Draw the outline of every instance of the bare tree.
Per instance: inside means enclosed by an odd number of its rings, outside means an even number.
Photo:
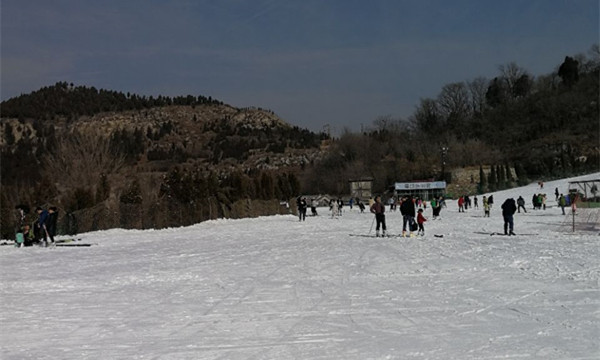
[[[43,161],[44,167],[44,175],[55,183],[59,191],[66,189],[71,189],[80,188],[92,190],[100,183],[101,175],[114,173],[124,164],[124,158],[111,150],[109,139],[100,135],[75,132],[63,141],[59,142],[55,150],[46,154]]]
[[[439,128],[441,125],[441,119],[438,105],[436,101],[430,98],[420,99],[420,103],[417,107],[411,120],[414,128],[425,133],[432,134],[439,130]]]
[[[444,86],[438,97],[438,102],[442,115],[446,121],[446,127],[460,137],[464,137],[466,131],[465,126],[470,115],[470,104],[469,95],[465,83],[461,82],[459,83],[452,83]]]
[[[474,114],[480,114],[484,111],[486,104],[486,94],[489,84],[489,80],[483,77],[478,77],[468,83],[468,87],[471,103],[471,108]]]
[[[504,81],[508,89],[510,95],[514,98],[518,97],[522,92],[518,89],[523,87],[523,81],[530,81],[527,79],[531,78],[531,77],[524,68],[519,67],[515,62],[511,62],[508,64],[499,66],[499,70]]]

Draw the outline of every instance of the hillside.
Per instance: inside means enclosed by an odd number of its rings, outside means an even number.
[[[215,210],[202,215],[190,210],[189,220],[170,221],[165,214],[156,215],[164,220],[153,220],[146,224],[131,224],[125,219],[111,222],[102,220],[103,226],[162,226],[189,223],[193,220],[231,214],[231,207],[237,200],[246,198],[276,201],[290,198],[298,188],[295,176],[302,167],[322,156],[321,143],[327,137],[288,124],[271,111],[258,108],[238,108],[205,98],[150,99],[58,83],[54,86],[2,103],[2,123],[3,135],[0,139],[2,176],[3,193],[3,217],[9,220],[13,205],[20,203],[58,205],[64,214],[100,207],[101,212],[118,209],[124,204],[141,207],[156,207],[156,202],[171,203],[200,204],[212,197]],[[115,101],[112,107],[92,105],[108,103],[107,97]],[[101,225],[89,225],[88,231]],[[73,230],[71,225],[65,224],[64,228]],[[3,233],[12,230],[3,226]],[[81,219],[77,229],[82,229]],[[250,209],[245,214],[255,213]]]

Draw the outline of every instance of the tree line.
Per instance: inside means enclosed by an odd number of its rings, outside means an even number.
[[[156,97],[152,96],[142,96],[134,94],[83,86],[75,86],[71,83],[63,82],[58,82],[52,86],[47,86],[29,94],[25,94],[3,101],[0,105],[2,109],[2,117],[9,117],[22,119],[29,118],[44,120],[52,119],[56,117],[65,117],[69,119],[75,119],[80,116],[90,116],[104,112],[117,112],[131,110],[139,110],[174,105],[196,106],[201,105],[223,105],[221,101],[201,95],[197,96],[192,95],[172,97],[160,95]]]
[[[375,191],[384,192],[396,181],[439,179],[451,180],[450,175],[441,173],[445,162],[446,172],[452,168],[500,164],[518,169],[518,183],[531,179],[555,177],[600,170],[598,121],[600,117],[599,102],[600,53],[596,44],[587,55],[566,56],[553,73],[534,77],[515,63],[499,66],[499,75],[492,79],[479,77],[472,80],[443,85],[437,97],[421,99],[413,114],[406,119],[384,116],[377,118],[371,127],[359,133],[346,130],[333,144],[331,150],[323,161],[310,167],[303,178],[303,184],[314,193],[325,192],[343,194],[348,192],[347,178],[371,177],[375,179]],[[485,186],[496,187],[497,180]],[[448,150],[442,160],[442,148]]]

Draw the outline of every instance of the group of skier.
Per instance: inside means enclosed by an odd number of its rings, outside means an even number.
[[[466,195],[459,197],[458,201],[459,211],[460,212],[465,212],[466,209],[471,208],[477,208],[479,207],[478,203],[478,199],[476,195],[474,196],[473,200],[467,195]]]
[[[21,247],[30,246],[35,244],[39,244],[43,246],[47,246],[54,243],[54,237],[57,231],[58,211],[57,207],[52,206],[47,209],[38,206],[35,210],[37,215],[31,224],[28,220],[28,215],[31,209],[26,205],[17,205],[16,208],[18,215],[15,246]]]
[[[427,220],[424,215],[424,211],[427,207],[427,202],[421,199],[410,196],[392,197],[387,202],[391,212],[399,208],[402,216],[402,237],[412,237],[425,234],[424,224]],[[519,196],[517,200],[512,198],[506,199],[501,206],[504,223],[504,234],[510,236],[514,235],[514,214],[522,212],[527,213],[524,197]],[[386,236],[387,229],[385,216],[386,206],[380,195],[369,199],[369,211],[375,215],[373,222],[376,226],[375,237]],[[459,212],[463,212],[470,208],[479,208],[477,194],[472,199],[467,195],[459,197],[457,201]],[[441,210],[445,205],[445,198],[441,196],[430,201],[433,219],[438,218]],[[484,217],[490,217],[490,213],[494,203],[494,195],[482,196],[482,204],[484,212]],[[546,209],[546,194],[533,194],[533,209]],[[330,209],[332,213],[332,217],[341,215],[343,204],[341,200],[330,200]],[[298,208],[301,221],[305,219],[306,209],[306,198],[298,197]],[[557,192],[557,202],[564,214],[564,207],[568,205],[568,198]],[[353,200],[349,203],[360,204],[361,213],[365,207],[359,199]],[[316,211],[312,212],[316,215]]]
[[[428,220],[424,217],[422,206],[426,206],[425,202],[420,202],[411,196],[405,196],[393,204],[390,204],[390,208],[394,209],[399,206],[401,214],[403,219],[402,234],[403,237],[414,237],[413,232],[417,231],[417,235],[423,236],[425,234],[424,223]],[[375,214],[376,230],[376,237],[380,237],[380,228],[382,231],[381,236],[385,237],[386,235],[387,228],[385,220],[385,206],[381,200],[381,196],[377,196],[370,207],[370,211]],[[436,208],[438,216],[443,203],[435,199],[432,202],[433,213],[436,214]]]

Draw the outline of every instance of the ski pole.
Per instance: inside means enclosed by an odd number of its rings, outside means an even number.
[[[372,230],[372,226],[373,227],[375,221],[375,217],[374,217],[372,222],[371,225],[368,235],[369,233],[369,236]]]

